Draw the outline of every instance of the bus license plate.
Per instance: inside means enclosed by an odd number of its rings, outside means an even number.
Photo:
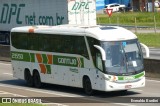
[[[132,87],[132,85],[125,85],[125,88],[128,89]]]

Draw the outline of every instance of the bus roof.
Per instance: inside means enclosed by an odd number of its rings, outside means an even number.
[[[101,41],[115,41],[126,40],[135,39],[138,37],[135,34],[128,30],[121,27],[115,26],[98,26],[100,25],[94,26],[90,26],[74,25],[59,25],[57,26],[31,26],[17,27],[12,29],[11,32],[17,32],[34,33],[41,33],[50,34],[69,35],[78,36],[82,36],[86,35],[87,36],[92,37]]]

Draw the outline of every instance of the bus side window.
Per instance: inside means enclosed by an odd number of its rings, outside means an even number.
[[[103,66],[102,61],[101,54],[97,52],[96,55],[96,67],[102,71],[103,71]]]
[[[93,38],[89,37],[87,37],[88,42],[90,49],[90,50],[92,57],[93,62],[96,68],[97,68],[102,71],[103,71],[103,66],[102,62],[101,55],[100,51],[95,48],[94,45],[100,45],[99,41]]]

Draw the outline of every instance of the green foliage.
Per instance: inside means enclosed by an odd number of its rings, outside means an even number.
[[[113,13],[111,17],[110,18],[109,20],[109,16],[106,14],[97,14],[97,23],[100,24],[113,24],[118,25],[116,24],[125,25],[135,25],[135,17],[136,19],[137,26],[149,26],[154,27],[154,17],[155,15],[156,22],[156,26],[159,27],[160,27],[160,21],[159,16],[160,18],[160,13],[144,12],[128,12],[124,13]]]
[[[0,103],[0,106],[44,106],[46,105],[34,104],[27,104],[23,103],[25,104],[17,103],[13,103],[12,104],[10,103],[11,104],[7,103],[4,104]]]
[[[150,47],[156,47],[160,48],[160,34],[159,33],[155,34],[156,33],[151,33],[145,34],[147,33],[141,34],[143,33],[139,34],[136,34],[140,42],[144,43],[145,44]]]

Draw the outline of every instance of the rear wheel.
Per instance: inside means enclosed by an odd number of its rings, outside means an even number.
[[[83,86],[84,90],[87,95],[92,95],[93,93],[93,91],[90,79],[87,77],[85,78],[84,78],[83,82]]]
[[[33,79],[32,75],[31,75],[29,70],[26,70],[25,73],[25,78],[27,86],[32,87],[33,85]]]
[[[38,72],[39,71],[35,71],[33,75],[34,86],[37,88],[40,88],[42,84],[41,81],[40,76]]]

